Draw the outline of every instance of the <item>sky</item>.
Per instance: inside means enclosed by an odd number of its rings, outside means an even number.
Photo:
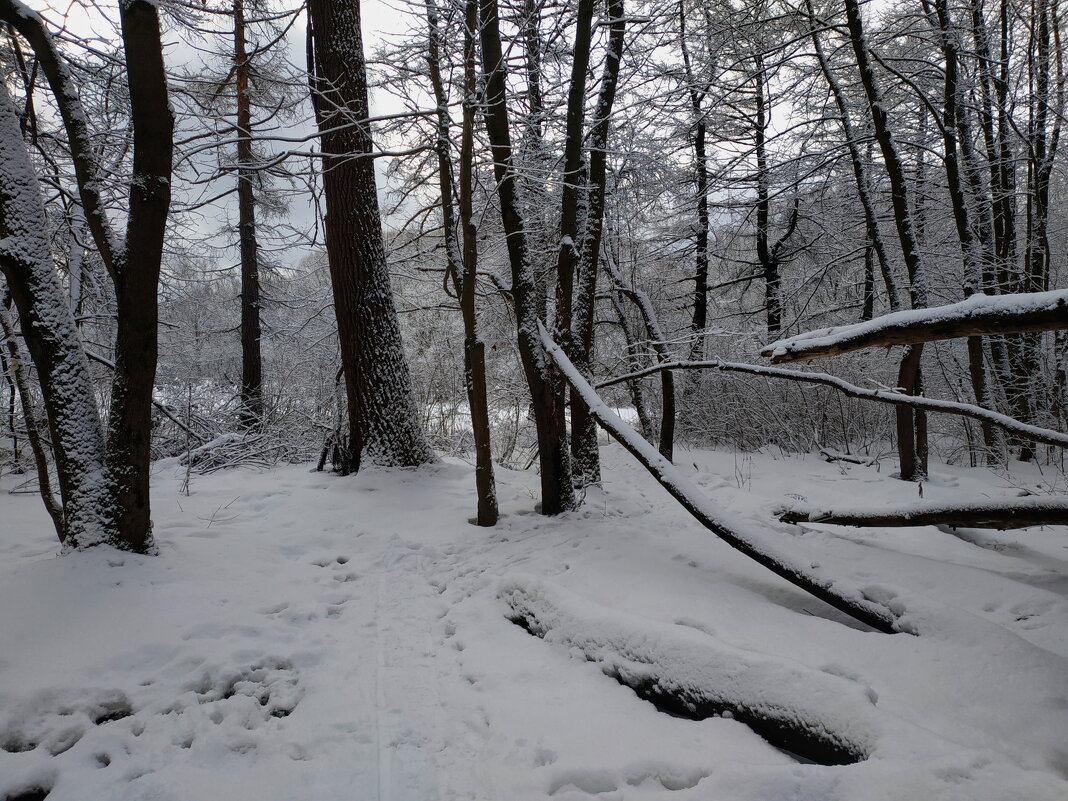
[[[25,0],[28,6],[40,12],[56,27],[62,26],[66,34],[77,38],[114,42],[114,28],[107,18],[117,18],[116,4],[112,2],[94,3],[48,0]],[[188,218],[183,236],[193,239],[206,238],[213,241],[215,247],[205,247],[206,260],[216,268],[236,266],[237,258],[236,247],[219,247],[227,237],[217,234],[236,220],[236,199],[232,196],[208,207]],[[387,37],[401,33],[408,24],[401,7],[379,0],[365,0],[361,4],[365,51],[370,52],[384,42]],[[166,60],[169,70],[177,70],[196,63],[198,56],[195,49],[179,40],[174,23],[165,21]],[[309,196],[298,188],[290,198],[284,222],[297,229],[309,229],[314,225],[315,209]],[[301,14],[287,36],[288,59],[299,67],[305,63],[305,15]],[[308,248],[287,248],[267,255],[284,266],[294,266],[308,254]],[[392,113],[401,109],[396,100],[379,92],[371,97],[372,115]],[[311,135],[314,127],[308,118],[290,123],[287,130],[275,132],[298,137]],[[224,190],[231,179],[223,177],[207,188],[206,195],[216,194]],[[385,159],[376,162],[381,197],[385,189]],[[315,143],[309,142],[284,146],[305,151],[312,149]],[[216,155],[206,153],[205,158],[213,164],[216,160]],[[180,202],[180,187],[175,199]]]

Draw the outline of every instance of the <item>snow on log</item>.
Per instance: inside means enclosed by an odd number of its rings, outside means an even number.
[[[595,420],[643,465],[670,494],[700,523],[729,545],[820,600],[875,629],[887,633],[896,632],[896,617],[890,608],[867,597],[861,587],[823,567],[809,554],[793,548],[781,537],[767,536],[713,506],[687,478],[636,432],[624,423],[601,399],[539,323],[541,338],[546,351],[570,386],[583,398]]]
[[[686,627],[636,618],[595,604],[572,593],[533,578],[509,577],[501,585],[497,595],[508,605],[508,618],[539,638],[572,649],[664,712],[698,720],[716,716],[733,717],[776,746],[823,765],[851,764],[869,757],[881,728],[876,720],[875,693],[859,683],[795,663],[725,644],[709,634]]]
[[[952,401],[909,395],[889,389],[871,389],[860,387],[828,373],[799,371],[784,368],[711,360],[703,361],[665,363],[599,383],[598,389],[664,370],[711,369],[727,372],[737,372],[770,378],[777,378],[832,387],[851,397],[895,405],[906,405],[927,411],[962,416],[989,423],[1003,430],[1033,441],[1064,448],[1068,447],[1068,434],[1022,422],[1016,419],[980,406]]]
[[[933,525],[998,529],[1002,530],[1047,525],[1068,525],[1068,498],[1022,497],[971,503],[950,504],[926,502],[883,508],[826,508],[808,504],[792,504],[778,508],[775,513],[781,521],[791,523],[806,522],[861,527],[903,527]]]
[[[811,359],[845,353],[870,347],[914,344],[924,342],[981,335],[1005,334],[1068,329],[1068,289],[1043,292],[1010,294],[994,296],[977,293],[962,301],[943,306],[894,312],[862,323],[810,331],[771,343],[761,350],[761,354],[776,363]]]

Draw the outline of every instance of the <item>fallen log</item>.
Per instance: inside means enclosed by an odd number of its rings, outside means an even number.
[[[871,347],[915,344],[932,341],[975,336],[1008,334],[1068,329],[1068,289],[1043,292],[1010,294],[993,296],[977,293],[962,301],[942,306],[895,312],[862,323],[816,330],[803,333],[771,343],[761,350],[761,354],[776,363],[813,359],[850,352]]]
[[[819,507],[811,504],[790,504],[779,507],[775,512],[779,520],[789,523],[805,522],[860,527],[904,527],[938,525],[1005,530],[1047,525],[1068,525],[1068,500],[1060,498],[1029,497],[970,503],[947,504],[939,503],[920,503],[883,509]]]
[[[928,411],[962,416],[989,423],[1003,430],[1034,441],[1063,448],[1068,447],[1068,434],[1022,422],[1006,415],[975,405],[906,394],[888,389],[869,389],[857,386],[830,374],[818,372],[808,372],[783,368],[715,360],[711,361],[665,363],[599,383],[597,389],[613,385],[664,370],[711,369],[727,372],[735,372],[771,378],[776,378],[832,387],[851,397],[896,405],[905,405]]]
[[[861,457],[856,455],[840,453],[824,448],[820,448],[819,451],[824,460],[831,463],[840,461],[863,466],[870,466],[876,463],[876,459],[872,457]]]
[[[706,633],[689,628],[635,618],[594,604],[572,593],[533,578],[515,577],[504,580],[497,594],[508,606],[507,618],[534,635],[574,651],[662,711],[697,721],[716,716],[733,718],[746,725],[772,745],[821,765],[854,764],[868,757],[880,732],[873,692],[847,679],[760,653],[731,646]]]
[[[601,399],[539,323],[539,329],[543,346],[569,385],[583,398],[595,420],[646,468],[667,491],[701,524],[733,548],[753,559],[789,582],[844,613],[879,631],[894,634],[896,617],[888,607],[865,596],[860,587],[828,572],[815,561],[805,556],[790,555],[785,547],[772,537],[765,537],[713,506],[693,484],[636,432],[624,423]]]

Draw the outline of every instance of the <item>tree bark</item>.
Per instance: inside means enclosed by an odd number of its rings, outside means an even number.
[[[999,501],[984,501],[976,503],[914,505],[906,510],[894,509],[821,509],[807,505],[785,506],[775,513],[781,521],[791,523],[805,522],[860,527],[903,527],[940,525],[1004,530],[1050,525],[1068,525],[1068,503],[1062,500],[1029,497]]]
[[[27,437],[35,462],[39,485],[39,494],[61,543],[67,538],[63,509],[56,501],[51,482],[48,457],[45,446],[40,437],[33,409],[32,399],[22,366],[22,355],[8,313],[9,298],[5,297],[0,310],[0,334],[4,336],[6,353],[0,355],[4,366],[9,373],[12,389],[10,415],[12,438],[15,438],[14,400],[16,388],[21,402]],[[16,449],[16,461],[19,454]]]
[[[0,264],[19,315],[24,338],[37,370],[50,430],[63,505],[63,521],[58,535],[63,543],[78,547],[119,541],[118,512],[106,481],[105,433],[97,409],[86,356],[62,288],[53,269],[47,234],[41,224],[45,214],[32,164],[23,144],[18,115],[5,87],[0,83]]]
[[[606,202],[608,139],[623,52],[625,27],[624,0],[608,0],[606,9],[609,20],[609,35],[599,94],[589,135],[589,161],[586,212],[579,248],[578,290],[574,305],[571,334],[577,365],[588,378],[592,377],[597,286]],[[572,454],[576,472],[586,484],[600,482],[600,467],[596,426],[581,398],[571,392]]]
[[[133,174],[130,185],[125,245],[115,263],[117,312],[115,363],[108,428],[108,459],[123,546],[140,553],[152,550],[149,480],[150,476],[153,394],[158,353],[158,288],[166,223],[170,202],[174,119],[169,103],[157,4],[149,0],[137,0],[120,4],[120,19],[128,77],[133,138]]]
[[[553,385],[552,368],[541,346],[538,330],[537,292],[527,250],[526,235],[516,195],[516,173],[512,161],[512,152],[506,96],[506,72],[500,37],[497,0],[480,0],[480,30],[483,70],[486,81],[484,119],[491,146],[499,202],[512,276],[511,288],[517,322],[518,349],[531,395],[533,412],[537,431],[543,514],[557,514],[575,507],[569,448],[557,421],[562,414]]]
[[[428,68],[437,107],[437,135],[435,147],[438,159],[439,184],[446,253],[447,270],[460,303],[465,333],[464,352],[464,377],[469,403],[476,460],[477,525],[493,526],[499,519],[492,460],[485,360],[485,346],[478,333],[476,311],[477,240],[472,207],[473,179],[473,141],[477,87],[474,37],[478,22],[477,0],[465,0],[463,125],[461,135],[460,171],[459,182],[460,228],[462,232],[462,253],[457,238],[457,221],[453,202],[454,190],[449,145],[451,128],[446,92],[440,69],[441,35],[436,0],[426,0],[428,28]]]
[[[924,266],[918,243],[918,235],[913,221],[904,169],[890,125],[884,102],[872,65],[859,8],[858,0],[844,0],[850,38],[872,119],[876,136],[891,185],[891,199],[898,236],[909,278],[912,307],[927,306],[927,293]],[[901,460],[901,479],[910,481],[924,478],[915,459],[916,452],[926,452],[926,442],[917,442],[917,434],[925,434],[925,427],[921,420],[919,427],[910,408],[898,407],[897,414],[898,447]],[[902,361],[898,382],[919,392],[921,385],[922,344],[917,344]]]
[[[935,15],[944,62],[943,75],[943,111],[941,128],[943,139],[943,160],[965,274],[964,294],[966,298],[974,293],[981,282],[982,269],[980,265],[979,243],[974,235],[970,209],[966,200],[961,165],[958,156],[958,138],[962,122],[959,98],[959,56],[947,0],[934,0]],[[967,341],[969,372],[976,403],[982,406],[989,406],[982,340],[978,337],[969,337]],[[994,428],[984,421],[980,426],[987,459],[991,458],[995,447]]]
[[[386,466],[414,466],[433,461],[433,454],[425,439],[412,397],[409,373],[388,276],[376,188],[368,114],[367,86],[358,0],[310,0],[308,8],[312,31],[313,95],[323,155],[323,183],[326,206],[324,226],[347,397],[349,420],[349,451],[343,471],[357,471],[363,458]]]
[[[690,349],[690,360],[699,359],[704,353],[704,332],[707,327],[708,277],[709,262],[708,253],[709,230],[708,187],[708,170],[706,146],[707,122],[702,105],[707,93],[707,87],[697,87],[686,37],[686,13],[684,0],[679,1],[680,44],[691,107],[694,117],[693,137],[694,161],[694,177],[697,225],[695,233],[695,283],[691,329],[693,339]]]
[[[241,327],[242,373],[240,399],[239,424],[242,428],[253,429],[262,424],[264,411],[263,407],[260,302],[260,281],[255,209],[253,136],[251,116],[250,80],[251,64],[247,51],[244,0],[233,0],[234,44],[238,178],[239,242],[241,270]]]
[[[114,283],[117,309],[116,354],[106,444],[106,469],[95,473],[93,480],[105,487],[115,525],[92,522],[101,534],[68,537],[69,544],[81,546],[107,542],[121,548],[144,553],[152,550],[149,484],[152,397],[157,360],[158,304],[157,293],[166,221],[169,209],[174,120],[168,101],[157,5],[150,0],[130,0],[119,5],[119,20],[127,73],[133,152],[125,239],[120,241],[112,230],[100,192],[104,183],[86,115],[68,69],[41,18],[17,0],[0,0],[0,16],[29,41],[49,82],[68,136],[84,215],[98,251]]]

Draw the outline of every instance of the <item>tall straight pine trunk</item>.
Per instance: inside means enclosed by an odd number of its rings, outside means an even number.
[[[324,227],[347,398],[350,438],[343,471],[357,471],[363,457],[382,465],[413,466],[433,461],[433,454],[425,439],[412,398],[410,378],[388,276],[376,187],[368,113],[369,105],[358,0],[311,0],[308,5],[311,29],[309,33],[311,83],[323,155],[323,182],[326,205]]]
[[[236,104],[238,177],[239,247],[241,270],[241,312],[240,335],[242,355],[242,369],[239,422],[243,428],[253,428],[261,424],[263,415],[259,258],[256,229],[252,135],[250,85],[251,64],[247,50],[244,0],[235,0],[233,5],[234,25],[234,47]]]

